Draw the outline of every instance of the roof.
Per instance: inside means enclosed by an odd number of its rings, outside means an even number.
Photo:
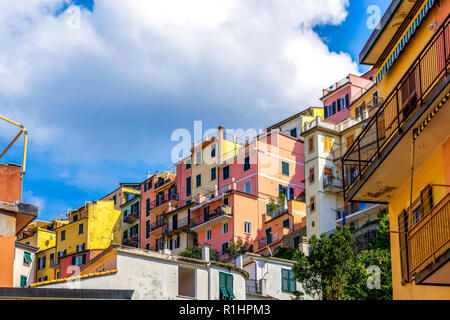
[[[20,202],[16,201],[15,203],[11,203],[2,201],[0,201],[0,212],[4,211],[5,212],[11,213],[16,215],[15,235],[19,234],[26,226],[38,216],[38,207],[33,205]]]
[[[294,115],[279,122],[267,128],[267,130],[270,130],[276,128],[293,120],[301,116],[304,116],[306,111],[313,109],[323,109],[323,107],[310,107]]]
[[[264,256],[256,254],[251,253],[247,253],[244,257],[244,258],[248,258],[256,260],[262,260],[276,262],[281,263],[294,265],[295,263],[295,261],[280,258]]]
[[[23,243],[18,241],[15,241],[15,246],[17,246],[27,249],[37,252],[39,249],[38,247],[32,246],[28,244]]]
[[[112,270],[110,270],[102,272],[91,273],[83,275],[76,276],[63,278],[59,279],[51,280],[30,284],[30,287],[34,287],[47,285],[52,284],[78,280],[96,277],[104,276],[114,274],[118,272],[117,268]]]
[[[360,64],[374,65],[392,49],[393,42],[397,40],[398,36],[403,32],[405,26],[409,23],[414,6],[418,7],[423,4],[424,0],[411,1],[409,0],[393,0],[381,19],[379,25],[374,30],[361,51],[359,57]]]

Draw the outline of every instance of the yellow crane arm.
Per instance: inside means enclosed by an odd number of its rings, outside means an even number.
[[[22,174],[25,174],[26,168],[26,156],[27,152],[28,134],[26,128],[22,125],[18,123],[6,118],[0,115],[0,119],[3,120],[20,128],[20,131],[15,137],[8,145],[0,154],[0,160],[4,155],[17,140],[23,133],[24,135],[24,146],[23,157],[22,170]]]

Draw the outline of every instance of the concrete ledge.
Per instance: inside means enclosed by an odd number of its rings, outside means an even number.
[[[5,299],[26,299],[24,300],[35,299],[37,300],[46,299],[85,300],[130,300],[135,290],[114,290],[92,289],[76,289],[54,288],[0,288],[0,300]]]

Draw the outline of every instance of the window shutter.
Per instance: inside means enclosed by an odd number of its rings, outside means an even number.
[[[420,193],[421,200],[424,216],[425,216],[430,213],[433,206],[432,186],[431,185],[427,185]]]
[[[324,117],[327,118],[328,118],[328,110],[329,106],[325,106],[324,109]]]
[[[72,265],[76,265],[76,256],[72,256],[72,260],[71,258],[72,262]]]
[[[349,94],[346,94],[345,98],[346,106],[347,107],[348,107],[350,103],[349,98]]]
[[[341,99],[338,99],[337,102],[337,109],[339,112],[342,108],[342,106]]]
[[[332,113],[330,114],[335,114],[336,112],[336,102],[333,102],[332,105]]]
[[[409,270],[408,251],[407,242],[408,220],[408,214],[406,210],[405,210],[399,214],[398,218],[399,240],[400,249],[401,267],[402,281],[407,282],[409,281]]]
[[[85,264],[86,262],[86,254],[83,254],[82,257],[82,264]]]

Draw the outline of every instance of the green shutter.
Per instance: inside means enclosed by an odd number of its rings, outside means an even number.
[[[235,300],[236,299],[234,294],[233,291],[233,275],[229,274],[227,274],[227,290],[229,295],[231,299]]]
[[[86,254],[83,254],[82,257],[82,264],[84,265],[86,262]]]
[[[287,292],[288,290],[289,283],[287,277],[287,270],[281,270],[282,282],[282,291]]]
[[[32,261],[31,254],[27,252],[24,252],[24,258],[26,262],[31,263],[32,263]]]
[[[27,286],[27,277],[25,276],[21,276],[20,279],[20,287],[23,288]]]
[[[72,265],[76,265],[76,256],[72,256]]]
[[[282,291],[292,293],[296,291],[296,282],[294,273],[290,270],[283,270],[282,268],[281,272],[282,278]]]
[[[220,272],[219,275],[219,287],[220,291],[225,298],[229,297],[227,290],[227,274]]]

